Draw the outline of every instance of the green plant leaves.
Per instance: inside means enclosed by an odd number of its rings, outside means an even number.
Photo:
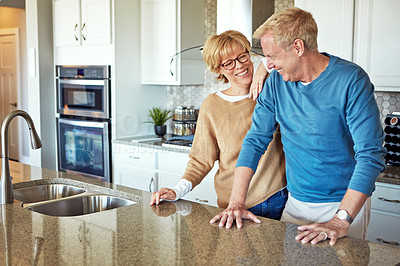
[[[157,107],[153,107],[153,108],[149,110],[149,112],[148,116],[152,119],[152,123],[156,126],[160,126],[164,125],[166,121],[172,117],[172,115],[169,115],[171,111]]]

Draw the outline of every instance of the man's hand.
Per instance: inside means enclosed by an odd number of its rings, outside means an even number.
[[[316,244],[329,238],[330,240],[330,245],[334,245],[336,243],[337,239],[346,236],[348,230],[350,226],[349,222],[340,219],[335,216],[332,219],[325,223],[319,223],[301,226],[297,229],[304,232],[299,233],[295,238],[297,240],[301,240],[302,243],[306,243],[310,242],[312,244]]]
[[[210,220],[210,223],[214,223],[220,219],[219,226],[222,227],[226,224],[227,229],[231,228],[232,225],[234,221],[236,222],[236,226],[239,228],[243,227],[242,226],[242,219],[246,219],[251,220],[256,223],[261,223],[261,222],[254,214],[240,206],[228,206],[225,210]]]
[[[151,197],[150,205],[159,204],[161,199],[168,200],[175,200],[176,196],[176,194],[174,190],[166,188],[161,188],[158,192],[154,192]]]

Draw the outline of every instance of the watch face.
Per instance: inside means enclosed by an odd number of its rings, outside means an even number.
[[[346,219],[347,215],[347,213],[343,210],[341,210],[337,213],[339,218],[342,219]]]

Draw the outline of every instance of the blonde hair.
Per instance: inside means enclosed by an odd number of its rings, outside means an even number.
[[[251,47],[249,42],[245,36],[241,33],[233,30],[229,30],[224,32],[219,35],[212,35],[207,39],[203,48],[203,58],[209,70],[214,73],[218,73],[219,68],[222,62],[222,57],[227,57],[230,52],[236,47],[243,48],[246,52],[250,52]],[[228,79],[222,74],[219,74],[216,79],[225,83],[228,83]]]
[[[282,10],[274,14],[265,21],[253,34],[253,38],[259,39],[268,31],[272,33],[276,44],[286,50],[289,50],[291,45],[295,39],[299,39],[303,40],[305,47],[311,51],[317,51],[318,49],[317,41],[318,29],[317,25],[311,13],[298,8],[291,8]]]

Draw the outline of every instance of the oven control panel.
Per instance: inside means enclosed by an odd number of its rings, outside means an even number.
[[[56,66],[56,76],[59,78],[64,78],[85,79],[106,79],[110,78],[110,67],[108,66]]]

